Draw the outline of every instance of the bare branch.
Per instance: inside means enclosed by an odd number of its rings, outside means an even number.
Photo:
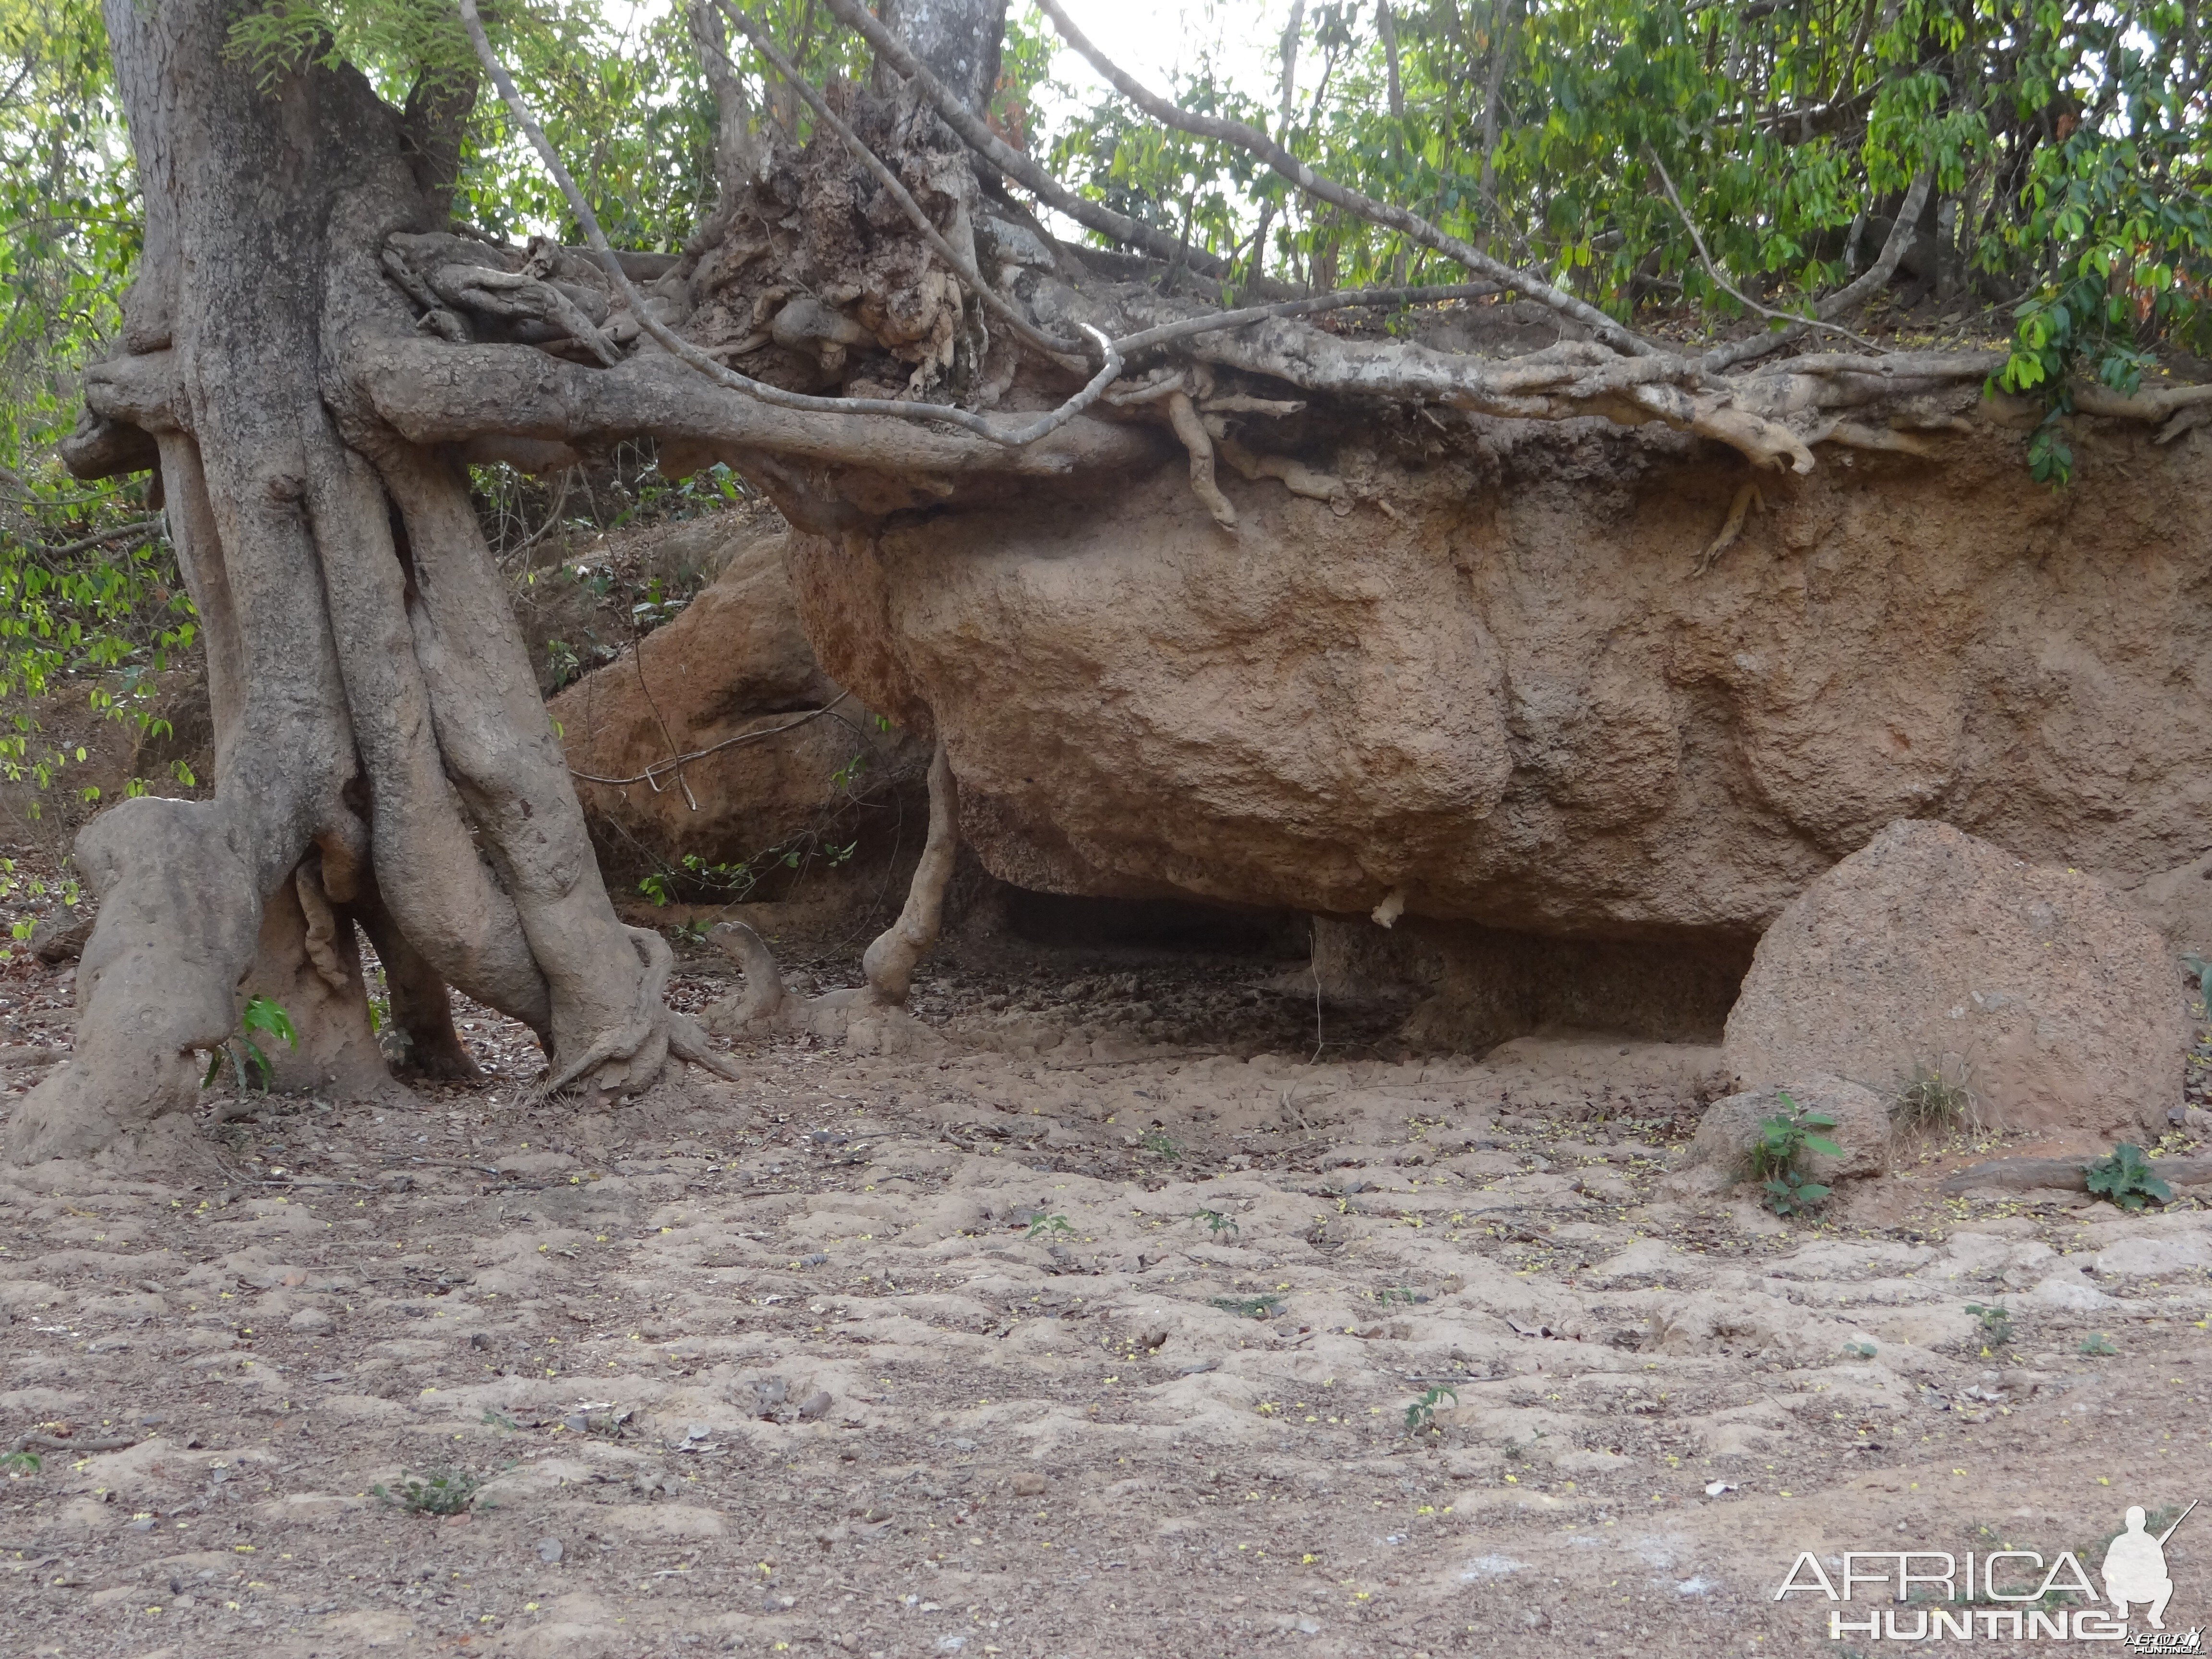
[[[1503,290],[1496,284],[1487,283],[1433,287],[1355,289],[1193,317],[1117,338],[1113,346],[1127,359],[1139,351],[1206,333],[1243,327],[1257,322],[1359,307],[1395,307],[1493,296]]]
[[[1726,293],[1751,311],[1769,319],[1796,323],[1836,333],[1872,351],[1881,352],[1885,349],[1839,325],[1818,319],[1807,319],[1798,313],[1778,311],[1755,301],[1729,280],[1711,255],[1698,228],[1685,207],[1668,173],[1655,151],[1647,147],[1648,158],[1657,171],[1668,198],[1689,234],[1702,265],[1711,280]]]
[[[459,0],[460,13],[475,49],[514,117],[552,175],[617,291],[625,297],[641,328],[673,356],[716,384],[768,403],[815,413],[879,416],[902,420],[945,422],[1009,448],[1025,446],[1049,434],[1088,408],[1118,375],[1122,361],[1100,336],[1105,362],[1085,387],[1059,407],[1030,422],[1010,428],[957,406],[873,399],[814,397],[793,392],[744,375],[720,363],[670,330],[653,312],[629,279],[587,202],[488,40],[474,0]]]
[[[884,188],[933,251],[975,293],[980,301],[1010,326],[1018,337],[1038,350],[1063,360],[1062,366],[1079,374],[1089,369],[1080,341],[1043,334],[985,282],[970,258],[947,241],[902,183],[778,49],[769,34],[728,0],[717,0],[721,9],[808,106],[818,120],[832,130]]]
[[[33,550],[42,556],[56,557],[71,555],[100,546],[124,541],[136,542],[162,532],[164,521],[161,517],[154,517],[112,529],[65,544],[53,546],[34,545]]]
[[[1521,293],[1584,325],[1617,349],[1638,356],[1658,355],[1660,350],[1597,308],[1529,273],[1519,272],[1400,206],[1378,201],[1319,174],[1262,132],[1243,123],[1194,113],[1150,92],[1103,54],[1071,21],[1057,0],[1040,0],[1041,5],[1066,41],[1125,96],[1155,119],[1174,129],[1238,148],[1255,156],[1304,191],[1370,222],[1395,231],[1474,271]]]
[[[569,769],[571,775],[581,781],[610,787],[628,787],[644,782],[659,793],[659,776],[726,749],[763,740],[798,728],[828,715],[851,693],[846,691],[830,703],[776,726],[742,733],[687,753],[672,757],[656,763],[640,774],[621,778],[599,776]]]
[[[1820,322],[1841,315],[1867,301],[1889,282],[1917,232],[1917,223],[1933,182],[1933,169],[1923,169],[1913,180],[1876,263],[1851,283],[1816,304],[1817,319],[1802,320],[1789,328],[1732,343],[1707,353],[1702,362],[1714,374],[1770,354],[1802,338]]]
[[[867,40],[873,51],[919,88],[944,121],[975,151],[1048,205],[1103,235],[1167,261],[1176,258],[1181,246],[1176,237],[1070,192],[1030,157],[1006,143],[915,56],[904,42],[856,0],[825,0],[834,15]],[[1185,263],[1192,269],[1218,281],[1234,274],[1229,263],[1194,251],[1184,250]]]

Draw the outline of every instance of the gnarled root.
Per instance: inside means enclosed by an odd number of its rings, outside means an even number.
[[[570,1057],[544,1081],[547,1094],[580,1085],[606,1097],[620,1097],[638,1093],[658,1080],[666,1062],[672,1058],[696,1064],[726,1080],[739,1075],[732,1062],[712,1048],[706,1032],[692,1019],[666,1006],[663,998],[674,954],[665,939],[652,930],[623,927],[641,964],[635,1009],[629,1021],[606,1030],[580,1053]]]
[[[1212,441],[1187,392],[1179,389],[1170,393],[1166,400],[1172,428],[1188,453],[1189,473],[1193,491],[1223,529],[1235,533],[1238,527],[1236,510],[1216,483]]]
[[[803,1002],[789,998],[769,945],[750,926],[732,921],[719,925],[709,936],[744,975],[744,990],[712,1004],[702,1018],[708,1030],[732,1037],[758,1036],[779,1032],[842,1041],[866,1051],[890,1052],[939,1047],[943,1039],[904,1009],[915,967],[939,936],[944,897],[953,872],[957,849],[957,793],[943,738],[937,742],[928,775],[930,817],[927,842],[899,917],[871,944],[863,957],[864,987],[836,990]]]
[[[1280,481],[1292,495],[1329,502],[1340,517],[1348,514],[1353,507],[1351,493],[1340,478],[1291,458],[1255,452],[1231,438],[1222,436],[1217,447],[1221,458],[1249,482],[1269,477]]]
[[[1763,495],[1757,484],[1747,481],[1735,494],[1729,508],[1719,530],[1701,552],[1692,569],[1692,576],[1702,576],[1738,538],[1753,507],[1765,508]]]
[[[368,1021],[366,992],[354,928],[335,914],[322,887],[319,858],[311,855],[263,907],[257,960],[246,988],[284,1008],[296,1039],[290,1045],[263,1035],[257,1039],[270,1067],[269,1086],[285,1091],[325,1089],[359,1097],[388,1084],[388,1073]]]

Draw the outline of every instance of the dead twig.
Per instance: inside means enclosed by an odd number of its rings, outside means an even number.
[[[629,777],[614,778],[585,773],[570,768],[571,775],[580,780],[611,787],[625,787],[646,782],[659,793],[658,775],[683,766],[726,749],[779,735],[832,714],[836,707],[851,695],[848,691],[822,708],[809,712],[780,726],[734,736],[708,746],[655,763],[645,771]]]

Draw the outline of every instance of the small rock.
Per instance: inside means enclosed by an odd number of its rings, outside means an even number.
[[[319,1309],[309,1307],[298,1310],[288,1319],[288,1327],[293,1332],[306,1334],[327,1334],[335,1329],[335,1322],[329,1314]]]
[[[561,1540],[549,1536],[537,1540],[536,1552],[541,1561],[548,1565],[557,1565],[563,1559],[565,1550]]]
[[[1727,1097],[1709,1107],[1681,1159],[1681,1168],[1730,1176],[1748,1176],[1748,1152],[1765,1119],[1789,1114],[1779,1096],[1788,1092],[1796,1106],[1832,1118],[1835,1127],[1815,1132],[1844,1149],[1841,1158],[1807,1153],[1801,1165],[1814,1181],[1832,1184],[1838,1180],[1877,1175],[1884,1169],[1892,1134],[1887,1104],[1869,1089],[1829,1076],[1817,1074],[1797,1079],[1788,1088],[1764,1088]]]
[[[1016,1495],[1029,1497],[1042,1495],[1047,1490],[1049,1483],[1044,1475],[1035,1471],[1025,1470],[1016,1473],[1011,1479],[1011,1488]]]
[[[2112,1307],[2115,1300],[2087,1283],[2076,1271],[2053,1274],[2039,1282],[2021,1299],[2032,1307],[2057,1311],[2091,1312]]]

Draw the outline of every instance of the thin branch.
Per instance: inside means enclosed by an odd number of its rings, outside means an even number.
[[[57,546],[33,545],[37,553],[48,557],[64,556],[118,541],[145,537],[161,532],[164,520],[156,516]]]
[[[776,46],[769,34],[728,0],[716,0],[722,11],[748,38],[821,121],[833,131],[890,195],[931,247],[975,294],[982,304],[1008,325],[1022,341],[1047,354],[1070,360],[1061,365],[1079,373],[1089,370],[1082,342],[1042,333],[985,282],[970,257],[949,243],[897,176],[860,137]]]
[[[825,0],[832,14],[867,41],[874,52],[918,87],[942,118],[970,148],[1048,206],[1109,238],[1164,259],[1175,257],[1176,240],[1155,228],[1121,215],[1066,190],[1031,158],[999,137],[916,57],[903,41],[856,0]],[[1187,258],[1188,266],[1219,281],[1234,275],[1231,263],[1194,252]]]
[[[1933,182],[1933,168],[1924,169],[1913,179],[1875,264],[1850,285],[1815,304],[1816,319],[1803,319],[1790,328],[1717,347],[1705,355],[1702,363],[1708,371],[1717,373],[1766,355],[1801,339],[1814,327],[1862,304],[1885,286],[1896,270],[1917,232],[1917,223]]]
[[[1666,195],[1691,237],[1698,257],[1709,277],[1724,292],[1755,313],[1772,320],[1797,323],[1839,335],[1872,351],[1881,352],[1885,349],[1836,324],[1815,319],[1806,319],[1800,313],[1775,310],[1751,299],[1725,276],[1711,255],[1697,224],[1682,203],[1672,179],[1655,151],[1647,148],[1647,155],[1661,179]]]
[[[1517,271],[1400,206],[1378,201],[1318,173],[1265,134],[1243,123],[1194,113],[1150,92],[1109,59],[1076,27],[1057,0],[1038,1],[1066,40],[1123,95],[1162,125],[1247,151],[1302,190],[1371,223],[1395,231],[1457,262],[1467,269],[1525,295],[1583,324],[1615,349],[1638,356],[1662,355],[1659,349],[1599,309],[1529,273]]]
[[[569,769],[572,776],[582,781],[619,788],[645,782],[659,793],[658,775],[730,748],[779,735],[832,714],[838,703],[851,695],[848,691],[826,705],[778,726],[740,734],[701,749],[658,762],[641,774],[620,778],[599,776]]]
[[[1243,327],[1256,322],[1358,307],[1396,307],[1492,296],[1504,290],[1493,283],[1442,286],[1357,289],[1198,316],[1119,337],[1113,342],[1114,349],[1127,359],[1145,349],[1204,333]]]
[[[823,398],[793,392],[744,375],[714,361],[665,325],[635,288],[605,237],[593,211],[488,40],[474,0],[458,0],[461,16],[477,54],[513,115],[549,170],[618,293],[624,297],[642,329],[672,356],[715,384],[770,404],[808,412],[882,416],[902,420],[944,422],[1008,448],[1025,447],[1063,426],[1091,405],[1120,373],[1122,362],[1100,334],[1105,361],[1091,381],[1059,407],[1024,425],[1010,428],[957,406],[866,398]]]

